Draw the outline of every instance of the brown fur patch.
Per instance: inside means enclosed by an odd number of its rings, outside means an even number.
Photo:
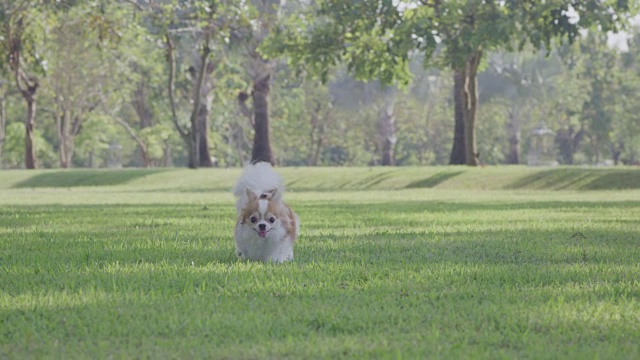
[[[250,221],[248,221],[252,214],[257,213],[259,210],[259,206],[258,201],[254,200],[249,201],[246,206],[242,209],[239,220],[239,223],[244,224],[248,223]]]
[[[275,216],[281,222],[282,226],[286,231],[287,236],[291,238],[295,243],[297,236],[295,215],[289,206],[281,201],[277,201],[269,200],[267,206],[266,214],[263,214],[266,219],[271,215]],[[241,224],[250,224],[250,217],[255,214],[259,213],[259,202],[258,198],[254,196],[241,211],[238,221]]]
[[[290,225],[290,226],[291,227],[287,228],[287,233],[291,238],[295,243],[298,234],[297,233],[297,229],[296,219],[294,214],[290,207],[288,207],[285,203],[285,206],[288,211],[288,217]]]
[[[283,202],[279,201],[269,201],[267,212],[273,214],[280,220],[283,227],[286,231],[287,234],[295,243],[296,237],[297,239],[295,218],[293,212],[288,205]]]

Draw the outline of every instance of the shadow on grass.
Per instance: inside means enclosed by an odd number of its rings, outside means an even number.
[[[6,326],[0,329],[0,336],[8,342],[24,345],[24,323],[44,347],[40,358],[60,348],[57,341],[72,351],[71,340],[93,344],[97,341],[132,343],[131,353],[140,354],[139,343],[170,339],[172,343],[165,349],[194,348],[175,341],[182,337],[209,344],[214,340],[218,346],[228,346],[250,335],[257,344],[294,336],[336,336],[356,334],[384,336],[390,327],[411,331],[433,324],[448,337],[455,333],[464,338],[487,324],[504,326],[516,332],[531,322],[530,311],[540,308],[547,309],[547,303],[557,297],[578,303],[584,299],[595,302],[636,295],[627,284],[637,277],[638,239],[636,232],[616,230],[587,233],[584,240],[542,229],[516,230],[466,230],[453,227],[450,232],[436,234],[415,230],[392,233],[372,228],[370,232],[346,237],[329,227],[326,234],[301,237],[294,263],[280,266],[236,266],[231,234],[211,240],[201,230],[190,236],[177,238],[174,233],[185,228],[171,223],[161,231],[132,231],[131,227],[148,225],[145,219],[163,214],[170,206],[157,211],[155,206],[126,206],[128,212],[122,213],[121,207],[107,207],[105,219],[120,228],[116,237],[104,233],[102,228],[55,228],[7,239],[0,264],[14,273],[3,279],[3,292],[23,302],[13,307],[5,307],[0,313]],[[602,324],[586,323],[587,335],[595,337],[614,327],[630,337],[633,333],[632,320]],[[145,215],[123,225],[119,222],[136,211]],[[576,284],[614,284],[605,286],[575,289]],[[472,328],[470,334],[459,334],[453,330],[466,326]],[[537,330],[543,334],[554,328],[552,324]],[[197,212],[180,212],[180,216],[193,216]],[[375,309],[369,313],[358,310],[364,307]],[[48,295],[52,297],[53,305],[46,303]],[[76,296],[76,302],[68,299],[63,296]],[[26,214],[30,207],[19,207]],[[459,317],[469,309],[467,317]]]
[[[334,234],[304,236],[296,249],[296,260],[291,264],[281,266],[338,266],[364,282],[371,278],[372,271],[382,274],[397,271],[423,271],[426,267],[438,272],[445,268],[458,269],[452,276],[464,275],[465,271],[476,273],[487,282],[499,282],[505,277],[518,280],[514,284],[558,285],[586,281],[597,281],[599,277],[609,277],[611,273],[597,271],[593,268],[613,265],[622,273],[625,267],[636,268],[639,245],[636,234],[630,231],[595,231],[587,233],[587,238],[576,239],[568,232],[561,234],[546,230],[528,230],[524,232],[511,230],[482,231],[454,231],[440,235],[418,231],[391,233],[381,231],[347,237]],[[14,295],[31,292],[34,287],[45,293],[57,291],[66,286],[83,288],[98,284],[109,287],[115,281],[120,287],[133,289],[137,286],[146,291],[164,286],[168,292],[177,294],[197,282],[217,283],[226,286],[220,277],[229,275],[229,266],[241,262],[234,256],[232,237],[216,239],[217,244],[207,245],[213,241],[202,237],[179,241],[170,236],[142,239],[130,243],[103,237],[95,240],[78,239],[78,233],[73,231],[38,234],[32,237],[29,253],[18,258],[10,256],[2,259],[7,269],[12,269],[13,275],[4,279],[4,288]],[[257,277],[267,276],[271,271],[262,267]],[[58,240],[51,242],[49,238],[55,236]]]
[[[463,171],[456,171],[454,172],[441,172],[434,175],[425,179],[413,182],[407,185],[406,188],[432,188],[446,181],[463,173]]]
[[[11,206],[0,209],[0,230],[13,229],[2,236],[8,245],[15,241],[23,243],[20,247],[25,252],[27,263],[35,264],[45,262],[50,257],[65,259],[65,264],[91,267],[99,264],[122,263],[167,263],[182,266],[193,261],[197,264],[216,262],[229,264],[237,262],[233,252],[233,206],[211,207],[196,205],[155,205]],[[385,223],[392,226],[393,218],[388,215],[403,213],[458,213],[462,211],[512,211],[520,209],[568,209],[623,209],[640,208],[640,201],[592,202],[551,202],[492,204],[425,202],[389,202],[380,207],[380,212],[370,213],[371,204],[348,204],[337,207],[332,204],[297,206],[303,225],[313,228],[314,218],[304,220],[307,213],[322,218],[328,218],[360,214],[354,221],[373,224],[371,228],[363,228],[360,234],[340,236],[341,231],[352,228],[350,224],[341,222],[326,229],[327,235],[302,235],[300,242],[303,247],[323,246],[332,242],[339,246],[330,251],[313,255],[302,253],[299,261],[319,261],[342,262],[349,258],[386,260],[392,263],[400,261],[417,264],[439,262],[472,263],[478,262],[501,263],[544,263],[550,261],[548,257],[533,256],[526,260],[526,251],[519,256],[508,247],[518,248],[517,242],[532,239],[541,247],[535,251],[544,252],[549,239],[565,236],[568,244],[576,241],[568,239],[576,232],[568,229],[566,235],[552,231],[527,227],[519,230],[468,230],[458,233],[453,224],[451,231],[440,233],[412,230],[409,222],[405,222],[407,231],[389,232],[385,228]],[[589,239],[581,243],[596,245],[607,244],[628,247],[627,252],[638,252],[638,241],[626,241],[627,245],[620,243],[617,239],[632,239],[637,236],[621,230],[614,230],[609,233],[583,234]],[[432,244],[433,237],[439,237],[444,243]],[[624,220],[617,219],[615,224],[621,224]]]
[[[349,190],[353,189],[362,190],[366,190],[370,189],[374,186],[388,179],[393,177],[394,171],[381,171],[383,172],[376,173],[360,178],[356,177],[356,179],[350,178],[337,182],[334,189],[321,189],[307,188],[301,187],[297,190],[306,189],[316,191]],[[290,186],[299,182],[298,180],[289,183],[287,186]]]
[[[99,186],[120,185],[135,179],[165,171],[162,169],[125,169],[117,170],[106,169],[102,170],[74,170],[47,172],[36,175],[14,185],[14,188],[60,187]]]
[[[52,224],[58,222],[67,223],[71,221],[86,225],[93,224],[124,224],[139,228],[180,226],[174,222],[192,219],[197,221],[200,217],[214,222],[224,219],[233,219],[235,211],[232,205],[221,206],[209,204],[208,206],[196,205],[157,204],[143,205],[57,205],[13,205],[0,208],[0,230],[3,227],[16,229],[38,226],[44,222]],[[326,202],[309,204],[304,202],[296,203],[292,205],[301,217],[302,226],[315,218],[307,218],[307,213],[322,218],[337,218],[345,216],[359,222],[368,219],[400,214],[426,214],[455,213],[470,211],[506,212],[524,210],[562,210],[571,211],[618,209],[623,210],[640,208],[640,201],[635,200],[613,201],[560,201],[477,203],[433,201],[414,200],[416,201],[393,201],[371,204],[361,204]]]
[[[640,170],[627,169],[623,170],[601,169],[567,169],[553,169],[540,171],[520,179],[506,186],[505,189],[540,189],[563,190],[615,190],[640,189]]]
[[[419,332],[418,344],[430,336],[442,348],[453,348],[466,341],[485,347],[498,346],[486,342],[493,330],[507,331],[512,338],[503,347],[519,346],[535,336],[527,346],[539,346],[549,337],[558,348],[576,338],[555,335],[578,333],[584,344],[596,344],[615,329],[611,345],[625,345],[635,334],[632,300],[640,296],[633,282],[637,277],[640,240],[634,227],[585,225],[584,238],[574,237],[575,223],[551,230],[542,224],[515,229],[499,225],[518,220],[500,217],[502,212],[533,209],[540,213],[548,211],[638,211],[640,201],[591,201],[586,193],[583,201],[483,202],[423,201],[382,201],[378,203],[333,202],[330,197],[320,202],[298,201],[294,206],[302,220],[303,230],[292,265],[266,266],[240,263],[234,255],[233,227],[235,211],[232,202],[197,204],[0,206],[0,266],[3,300],[0,342],[15,347],[0,346],[0,357],[144,357],[208,358],[211,354],[194,355],[193,348],[226,349],[231,358],[260,357],[229,352],[229,346],[247,346],[246,338],[259,345],[285,340],[301,348],[320,336],[337,337],[340,352],[358,341],[341,335],[388,339],[390,330],[397,336]],[[575,327],[557,328],[554,323],[533,322],[538,311],[548,313],[548,303],[558,298],[572,308],[583,309],[586,318],[611,311],[613,318],[621,307],[629,310],[610,322],[586,321],[576,332]],[[481,227],[474,215],[487,211],[497,215],[492,231]],[[461,221],[429,228],[429,213],[444,214],[443,218]],[[309,353],[262,352],[272,357],[312,358]],[[434,186],[451,172],[421,181],[420,186]],[[490,356],[517,358],[524,354],[517,351]],[[466,357],[476,349],[470,348],[469,353],[445,354],[444,358]],[[386,175],[378,175],[359,185],[368,186]],[[93,352],[96,343],[106,343],[103,352]],[[609,214],[599,221],[619,221],[613,214]],[[404,214],[420,214],[394,224]],[[400,232],[386,230],[397,225],[403,226]],[[423,358],[425,353],[403,356],[410,358]],[[346,357],[344,352],[326,358]],[[122,356],[113,351],[123,346]],[[424,329],[440,334],[419,333]]]
[[[471,211],[501,211],[505,212],[523,210],[543,210],[547,209],[555,211],[559,209],[581,211],[591,209],[621,209],[619,210],[640,208],[640,201],[635,200],[613,201],[604,202],[600,201],[554,201],[494,203],[475,203],[414,200],[416,201],[394,201],[369,204],[357,204],[341,203],[321,204],[315,203],[311,205],[300,203],[292,205],[300,214],[317,212],[323,217],[338,217],[342,215],[349,215],[352,219],[354,212],[364,217],[368,216],[383,217],[387,214],[408,214],[423,213],[427,214],[452,213]]]
[[[336,234],[328,234],[303,236],[301,243],[306,252],[298,248],[298,261],[305,262],[317,261],[336,264],[385,263],[389,269],[398,268],[408,269],[447,265],[517,266],[594,265],[610,264],[636,266],[640,243],[633,231],[626,230],[610,231],[600,229],[594,230],[584,230],[583,236],[575,236],[575,230],[558,231],[527,228],[516,230],[484,230],[454,231],[441,233],[422,231],[403,231],[397,232],[375,231],[348,237],[348,241]]]

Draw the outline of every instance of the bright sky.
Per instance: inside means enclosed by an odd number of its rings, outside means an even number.
[[[616,33],[618,34],[610,33],[608,35],[608,42],[609,46],[617,48],[623,51],[628,51],[628,46],[627,41],[630,35],[626,32]],[[640,15],[637,16],[630,20],[631,26],[640,26]]]

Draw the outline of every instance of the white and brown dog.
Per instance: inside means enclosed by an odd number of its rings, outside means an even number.
[[[246,166],[234,189],[234,194],[237,198],[236,206],[237,212],[237,222],[235,228],[236,254],[242,259],[278,263],[293,260],[293,250],[299,231],[299,218],[283,201],[284,187],[281,178],[274,170],[270,164],[265,162],[260,162]]]

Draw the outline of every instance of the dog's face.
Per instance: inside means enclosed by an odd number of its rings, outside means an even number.
[[[266,238],[270,231],[281,226],[280,213],[277,201],[271,201],[277,190],[273,190],[257,195],[252,190],[248,189],[246,191],[248,201],[241,214],[241,223],[252,227],[259,237]]]

